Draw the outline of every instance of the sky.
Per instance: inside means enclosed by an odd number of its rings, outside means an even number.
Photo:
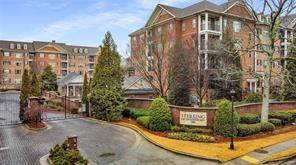
[[[127,57],[127,45],[129,42],[128,34],[144,26],[156,5],[160,3],[182,8],[191,5],[200,1],[201,0],[0,0],[0,40],[33,41],[50,41],[54,40],[71,45],[91,46],[98,47],[102,42],[105,33],[109,30],[112,34],[114,39],[118,46],[119,53],[125,57]],[[212,2],[219,4],[227,1],[225,0],[209,0]]]

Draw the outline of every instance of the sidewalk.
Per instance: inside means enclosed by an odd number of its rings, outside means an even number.
[[[279,153],[281,153],[288,150],[292,150],[296,149],[296,139],[292,139],[294,140],[291,140],[274,145],[264,148],[263,149],[256,152],[256,151],[249,153],[243,156],[226,163],[224,164],[227,165],[234,165],[238,164],[243,165],[255,164],[259,164],[264,161],[269,157]]]

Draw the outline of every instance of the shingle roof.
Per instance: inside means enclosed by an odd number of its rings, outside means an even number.
[[[142,78],[142,76],[133,76],[129,77],[125,77],[124,82],[123,88],[125,89],[132,85],[134,83],[138,80]]]
[[[286,16],[282,18],[282,26],[290,28],[293,28],[293,26],[296,22],[296,12],[295,14],[291,14]]]
[[[67,53],[77,55],[81,54],[82,55],[97,55],[99,50],[99,48],[95,47],[82,46],[66,45],[65,43],[51,42],[38,41],[28,42],[10,41],[4,40],[0,40],[0,49],[3,48],[1,49],[11,50],[9,46],[10,46],[10,43],[14,43],[15,44],[19,43],[23,45],[23,44],[27,44],[28,48],[29,49],[25,50],[22,49],[20,50],[33,52],[43,47],[50,44],[51,45],[55,45],[65,51],[67,51],[62,53]],[[87,49],[88,51],[88,53],[74,53],[74,48],[78,48]],[[19,51],[18,49],[14,49],[14,50],[18,50]]]
[[[67,84],[72,80],[80,76],[82,76],[78,74],[73,72],[74,73],[70,73],[64,77],[58,80],[58,82],[57,82],[59,86],[63,86]]]

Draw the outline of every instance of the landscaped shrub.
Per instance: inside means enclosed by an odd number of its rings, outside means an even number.
[[[71,110],[70,110],[72,114],[78,114],[78,108],[71,108]]]
[[[215,114],[214,123],[214,130],[215,134],[224,136],[225,137],[230,137],[232,136],[231,132],[232,122],[232,114],[231,105],[230,101],[226,100],[224,100],[218,105],[218,109]],[[234,128],[234,136],[238,135],[237,134],[237,125],[239,121],[239,118],[235,110],[234,112],[234,124],[233,122]]]
[[[122,116],[125,117],[130,118],[130,113],[131,109],[129,108],[125,108],[122,112]]]
[[[282,121],[279,119],[269,119],[269,122],[273,124],[273,125],[277,127],[282,125]]]
[[[264,132],[274,131],[275,129],[275,127],[272,123],[268,122],[264,122],[262,123],[261,124],[261,131]]]
[[[172,116],[167,103],[164,99],[161,98],[157,98],[153,100],[153,101],[150,108],[151,114],[149,128],[154,131],[162,131],[169,130],[171,127],[172,120]]]
[[[204,106],[202,107],[217,107],[220,102],[224,100],[225,99],[215,99],[217,100],[212,100],[208,101],[202,105]]]
[[[294,123],[296,119],[296,110],[287,110],[289,111],[284,111],[286,112],[290,114],[291,114],[294,119]]]
[[[212,133],[212,130],[211,129],[197,128],[189,128],[185,126],[172,126],[171,129],[173,132],[184,132],[199,133]]]
[[[136,121],[138,122],[136,123],[138,123],[146,128],[149,128],[149,124],[150,116],[140,116],[142,117],[138,117]]]
[[[255,103],[262,102],[263,99],[262,94],[258,93],[253,93],[249,95],[244,101],[247,103]]]
[[[272,112],[274,113],[269,113],[269,118],[281,119],[279,120],[281,120],[283,125],[289,124],[293,122],[293,115],[287,112]]]
[[[138,108],[134,108],[130,110],[130,117],[134,119],[137,119],[138,117],[145,116],[149,116],[151,115],[151,111],[148,109]]]
[[[189,141],[200,142],[209,143],[214,142],[214,138],[210,136],[204,135],[200,135],[196,133],[181,132],[178,132],[174,133],[169,133],[167,137],[174,139]]]
[[[260,121],[259,116],[255,114],[245,114],[241,116],[240,117],[240,123],[245,124],[252,124],[259,123]]]
[[[66,141],[61,145],[56,145],[54,148],[50,149],[49,156],[49,157],[53,162],[54,165],[65,165],[76,164],[87,165],[88,161],[88,160],[83,157],[80,153],[80,152],[75,150],[71,150],[68,148],[67,141]]]
[[[255,134],[259,133],[261,130],[261,124],[259,123],[255,124],[238,124],[238,128],[237,126],[238,132],[238,136],[242,137]]]

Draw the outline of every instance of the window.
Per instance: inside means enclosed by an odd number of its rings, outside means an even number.
[[[227,19],[223,19],[223,29],[225,30],[227,26]]]
[[[49,56],[49,59],[55,59],[56,57],[56,55],[54,54],[49,54],[48,58]]]
[[[192,27],[195,28],[196,28],[197,22],[195,17],[192,21]]]
[[[269,40],[269,32],[268,31],[264,31],[264,36],[265,40]]]
[[[78,48],[74,48],[73,52],[74,50],[74,53],[78,53]]]
[[[44,58],[44,53],[40,53],[39,56],[40,58]]]
[[[160,27],[159,26],[157,30],[159,35],[160,34],[162,33],[162,28]]]
[[[78,56],[79,61],[80,60],[84,60],[84,56]]]
[[[249,32],[249,40],[251,41],[253,39],[253,35],[252,32]]]
[[[15,64],[17,66],[22,66],[22,62],[20,61],[16,61]]]
[[[56,63],[54,62],[49,62],[49,64],[51,67],[55,67],[56,65]]]
[[[15,53],[15,58],[22,58],[22,54],[20,53]]]
[[[185,31],[186,29],[186,23],[184,21],[182,24],[182,31]]]
[[[84,50],[84,53],[88,53],[88,49],[86,47]]]
[[[2,73],[6,74],[10,74],[10,70],[7,69],[2,71],[4,72]]]
[[[251,58],[253,54],[252,50],[251,52],[250,50],[249,52],[248,55],[249,53],[249,58]]]
[[[236,39],[235,45],[236,49],[240,50],[242,47],[242,40],[240,39]]]
[[[15,70],[15,74],[22,74],[22,71],[20,70]]]
[[[27,44],[24,44],[23,46],[24,50],[27,50]]]
[[[170,30],[173,30],[173,24],[171,22],[168,26],[169,31]]]
[[[154,69],[153,63],[153,59],[148,59],[148,71],[153,71]]]
[[[40,66],[44,66],[44,62],[42,61],[40,62],[39,63]]]
[[[135,35],[133,38],[134,43],[135,42],[136,42],[137,39]]]
[[[10,43],[10,49],[14,49],[14,43]]]
[[[262,66],[263,62],[261,59],[257,59],[257,66]]]
[[[81,48],[79,48],[79,53],[83,53],[83,49]]]
[[[20,84],[21,82],[21,78],[16,78],[15,81],[16,84]]]
[[[262,35],[262,29],[260,28],[256,28],[257,36]]]
[[[4,66],[11,65],[11,62],[9,61],[3,61],[3,64]]]
[[[17,44],[17,49],[21,49],[21,44]]]
[[[10,53],[8,52],[4,52],[4,56],[9,57],[10,55]]]
[[[234,32],[241,32],[241,22],[237,21],[233,21],[233,28]]]

